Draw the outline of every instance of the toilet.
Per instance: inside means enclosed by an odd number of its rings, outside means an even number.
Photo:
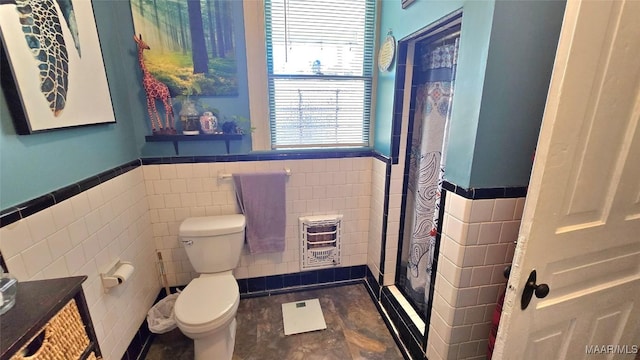
[[[195,360],[215,359],[226,360],[232,358],[235,343],[236,323],[235,318],[240,299],[238,286],[232,271],[238,264],[244,242],[245,218],[240,214],[230,215],[186,218],[179,227],[179,239],[185,249],[190,262],[200,276],[190,282],[177,298],[174,309],[175,319],[178,327],[184,335],[194,340]]]

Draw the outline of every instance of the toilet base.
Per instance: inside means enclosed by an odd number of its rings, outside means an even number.
[[[221,329],[210,336],[194,339],[194,354],[195,360],[209,360],[213,359],[228,360],[232,359],[234,349],[235,341],[236,327],[237,323],[235,317],[230,324],[224,328]]]

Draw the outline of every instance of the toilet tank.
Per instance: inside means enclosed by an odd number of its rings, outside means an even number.
[[[188,257],[195,271],[202,274],[222,272],[234,269],[239,262],[244,242],[245,218],[242,214],[186,218],[179,227],[179,240],[185,248]]]

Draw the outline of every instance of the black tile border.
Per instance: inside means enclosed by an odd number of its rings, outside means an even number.
[[[402,111],[404,104],[404,99],[407,55],[408,49],[408,42],[403,40],[397,42],[398,53],[397,57],[396,74],[394,82],[394,92],[391,134],[391,155],[392,163],[396,165],[399,161],[402,117]],[[403,71],[402,75],[398,75],[398,71]]]
[[[4,227],[50,207],[111,179],[134,169],[142,165],[141,159],[136,159],[101,173],[43,195],[14,206],[5,209],[0,212],[0,227]]]
[[[148,352],[154,338],[156,335],[149,330],[146,316],[127,348],[121,359],[122,360],[143,360]],[[164,289],[161,289],[158,294],[153,304],[154,305],[167,296]],[[183,287],[170,287],[170,292],[175,293]]]
[[[392,165],[389,161],[386,165],[385,184],[384,189],[383,212],[382,226],[381,233],[381,246],[379,263],[379,267],[381,279],[378,284],[383,284],[382,276],[385,272],[386,247],[388,226],[389,210],[389,201],[390,195],[389,195],[391,179]]]
[[[135,334],[133,338],[127,348],[121,359],[124,360],[141,360],[145,358],[147,354],[152,343],[152,341],[155,336],[148,328],[146,317],[143,322]]]
[[[407,314],[396,300],[387,287],[383,287],[380,302],[399,334],[399,339],[410,354],[412,359],[426,359],[425,351],[423,349],[423,337],[420,333]]]
[[[264,291],[240,294],[240,298],[243,299],[255,298],[269,296],[291,293],[316,290],[335,287],[357,284],[363,283],[364,279],[356,279],[352,280],[349,280],[332,282],[328,283],[318,283],[310,285],[305,285],[289,287],[280,289],[268,290]]]
[[[21,218],[25,218],[34,214],[38,212],[46,209],[52,206],[56,203],[55,199],[52,193],[50,193],[39,197],[25,202],[16,206],[20,212]]]
[[[224,162],[257,161],[318,159],[373,157],[390,164],[390,158],[370,148],[354,148],[341,150],[319,150],[279,151],[257,152],[248,154],[178,157],[152,157],[136,159],[64,187],[14,206],[9,207],[0,211],[0,228],[18,221],[72,197],[98,185],[143,165],[164,164],[199,163]]]
[[[366,265],[358,265],[356,266],[321,269],[276,275],[241,279],[235,279],[238,283],[241,298],[248,298],[273,295],[278,294],[296,291],[300,291],[329,286],[334,286],[337,284],[346,284],[351,283],[355,280],[363,280],[366,275]]]
[[[514,198],[526,197],[528,188],[527,186],[511,187],[480,188],[465,188],[447,181],[443,181],[442,187],[446,190],[457,194],[467,199],[477,200],[482,199]]]
[[[375,150],[374,149],[372,156],[374,158],[388,164],[391,163],[391,158]]]
[[[394,312],[406,325],[410,332],[415,342],[420,342],[423,336],[420,332],[418,328],[413,322],[408,314],[393,295],[390,291],[388,286],[384,286],[382,290],[382,297],[383,303],[387,302],[391,305]]]
[[[0,227],[3,227],[18,221],[21,219],[20,210],[16,207],[11,207],[0,211]]]
[[[380,286],[378,280],[373,275],[371,271],[367,265],[366,271],[366,275],[365,280],[373,296],[378,302],[380,298]]]
[[[0,267],[1,267],[3,272],[8,272],[8,268],[4,258],[1,252],[0,255]]]
[[[80,185],[76,183],[59,189],[54,191],[51,193],[53,196],[54,200],[58,203],[62,201],[70,198],[81,193],[82,191]]]
[[[395,342],[402,355],[405,360],[413,360],[409,355],[408,351],[404,344],[400,338],[399,335],[391,321],[391,319],[387,315],[381,304],[379,299],[373,291],[368,285],[367,281],[365,281],[365,287],[388,330]],[[380,294],[378,292],[378,297]]]
[[[286,150],[263,152],[255,152],[247,154],[201,156],[151,157],[145,157],[141,159],[143,165],[171,164],[190,163],[229,162],[256,161],[291,160],[314,159],[348,158],[361,157],[385,157],[371,148],[359,148],[357,149],[335,150],[284,151]]]

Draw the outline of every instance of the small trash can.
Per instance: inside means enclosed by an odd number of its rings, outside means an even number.
[[[147,322],[150,331],[156,334],[161,334],[166,333],[176,328],[177,326],[174,314],[174,306],[179,293],[175,293],[169,295],[162,299],[150,308],[147,314]]]

